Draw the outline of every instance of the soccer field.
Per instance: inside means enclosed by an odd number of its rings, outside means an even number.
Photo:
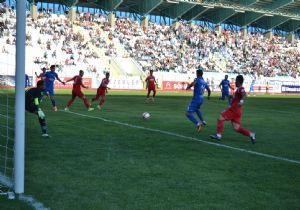
[[[81,100],[77,99],[67,112],[62,111],[70,97],[70,91],[60,91],[56,97],[59,111],[53,113],[50,100],[45,98],[41,106],[45,113],[51,139],[43,139],[36,116],[26,113],[25,194],[32,196],[46,207],[53,209],[184,209],[300,209],[300,146],[299,142],[300,114],[300,96],[263,95],[247,98],[243,112],[242,126],[257,133],[257,142],[254,146],[248,138],[234,132],[229,122],[225,123],[223,139],[219,142],[209,139],[209,135],[216,133],[217,116],[227,107],[226,101],[219,101],[217,95],[204,102],[201,110],[208,124],[200,133],[196,133],[196,127],[185,117],[185,110],[191,99],[191,92],[171,93],[159,91],[155,103],[145,103],[145,92],[110,91],[102,111],[87,112]],[[19,200],[8,200],[2,195],[0,209],[30,209],[32,208]],[[141,114],[146,111],[151,114],[150,120],[143,120]],[[93,95],[86,95],[90,100]],[[85,93],[93,93],[96,91],[89,91]],[[13,99],[9,102],[13,105]]]

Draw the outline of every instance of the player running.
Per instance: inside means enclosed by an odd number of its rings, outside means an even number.
[[[52,103],[53,109],[55,111],[57,111],[57,108],[56,103],[54,97],[54,82],[56,78],[59,82],[60,82],[65,85],[65,82],[61,80],[58,76],[58,75],[55,71],[56,66],[55,65],[51,65],[50,67],[50,71],[47,71],[45,74],[46,88],[45,86],[44,95],[50,94],[50,99]]]
[[[92,103],[97,100],[98,100],[101,95],[101,99],[98,105],[97,106],[98,109],[100,110],[102,106],[106,99],[106,93],[108,93],[107,89],[111,89],[107,86],[109,84],[109,80],[110,74],[111,73],[107,72],[106,71],[105,78],[103,78],[101,83],[98,89],[97,88],[97,93],[95,97],[93,98],[91,103]]]
[[[91,108],[91,106],[88,101],[84,95],[81,90],[81,87],[86,88],[90,88],[82,83],[82,78],[84,74],[84,72],[85,71],[81,70],[79,72],[79,75],[75,76],[72,78],[66,81],[66,83],[72,81],[74,81],[73,86],[72,93],[72,97],[68,102],[66,106],[65,111],[69,111],[69,108],[74,101],[76,97],[78,97],[82,99],[85,105],[89,112],[90,111],[94,110],[94,108]]]
[[[225,75],[225,79],[223,79],[219,85],[220,89],[221,89],[222,95],[219,99],[220,100],[225,100],[225,98],[227,98],[230,104],[229,98],[230,94],[229,93],[229,88],[232,89],[234,88],[232,86],[231,88],[230,81],[228,79],[228,75]]]
[[[203,71],[202,69],[198,69],[196,73],[197,77],[194,80],[190,85],[188,85],[187,89],[189,89],[194,86],[194,89],[193,96],[192,100],[188,106],[186,113],[187,118],[194,123],[197,127],[198,132],[200,132],[202,128],[202,124],[205,125],[207,124],[200,111],[200,107],[203,103],[204,98],[203,95],[205,88],[208,92],[208,100],[210,97],[211,91],[207,84],[204,80],[202,76],[203,76]],[[195,111],[197,115],[201,121],[202,122],[198,122],[194,116],[193,114]]]
[[[146,89],[148,89],[147,100],[148,103],[150,99],[149,95],[150,97],[150,92],[153,91],[153,96],[151,97],[151,101],[154,102],[154,99],[156,95],[156,85],[157,83],[154,76],[153,75],[153,70],[150,70],[150,75],[146,78],[145,83],[146,81]]]
[[[220,140],[222,136],[224,121],[228,121],[230,120],[235,131],[244,135],[250,137],[252,143],[254,144],[256,141],[256,134],[247,130],[246,129],[241,127],[241,123],[240,123],[242,115],[242,106],[243,106],[246,95],[245,88],[244,90],[243,83],[244,79],[242,75],[238,75],[236,78],[236,85],[237,89],[234,96],[230,107],[228,108],[220,114],[217,125],[217,134],[211,135],[209,136],[213,139],[215,139]]]
[[[37,115],[38,117],[42,132],[42,136],[45,137],[49,137],[48,133],[47,132],[47,128],[45,119],[45,115],[43,111],[39,107],[39,100],[41,97],[43,89],[44,91],[45,86],[45,82],[42,80],[41,80],[37,82],[37,87],[28,89],[25,93],[25,109],[29,112]]]

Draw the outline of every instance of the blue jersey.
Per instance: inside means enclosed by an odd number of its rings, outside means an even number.
[[[225,79],[223,80],[222,80],[220,85],[221,85],[222,88],[222,92],[229,92],[229,89],[230,81],[226,79]]]
[[[47,71],[44,76],[45,76],[46,86],[45,84],[47,90],[48,89],[53,89],[54,87],[54,83],[55,79],[58,79],[58,76],[56,72],[51,71]]]
[[[202,100],[203,98],[203,94],[205,89],[208,90],[209,90],[209,88],[207,84],[202,77],[197,77],[196,79],[195,77],[194,84],[194,91],[193,100]]]

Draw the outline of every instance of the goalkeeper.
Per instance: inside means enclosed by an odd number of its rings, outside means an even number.
[[[45,119],[45,115],[43,111],[39,107],[39,103],[42,96],[42,93],[45,88],[45,82],[42,80],[41,80],[37,82],[37,87],[28,89],[25,93],[25,109],[29,112],[38,115],[39,122],[42,130],[42,136],[45,137],[49,137],[48,133],[47,132],[47,128]]]

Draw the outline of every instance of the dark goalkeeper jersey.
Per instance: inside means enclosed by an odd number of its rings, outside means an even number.
[[[33,109],[37,110],[38,108],[37,104],[36,106],[35,103],[35,99],[36,97],[39,101],[42,95],[41,92],[43,91],[37,88],[30,88],[32,89],[28,89],[25,93],[25,105],[26,109]]]

